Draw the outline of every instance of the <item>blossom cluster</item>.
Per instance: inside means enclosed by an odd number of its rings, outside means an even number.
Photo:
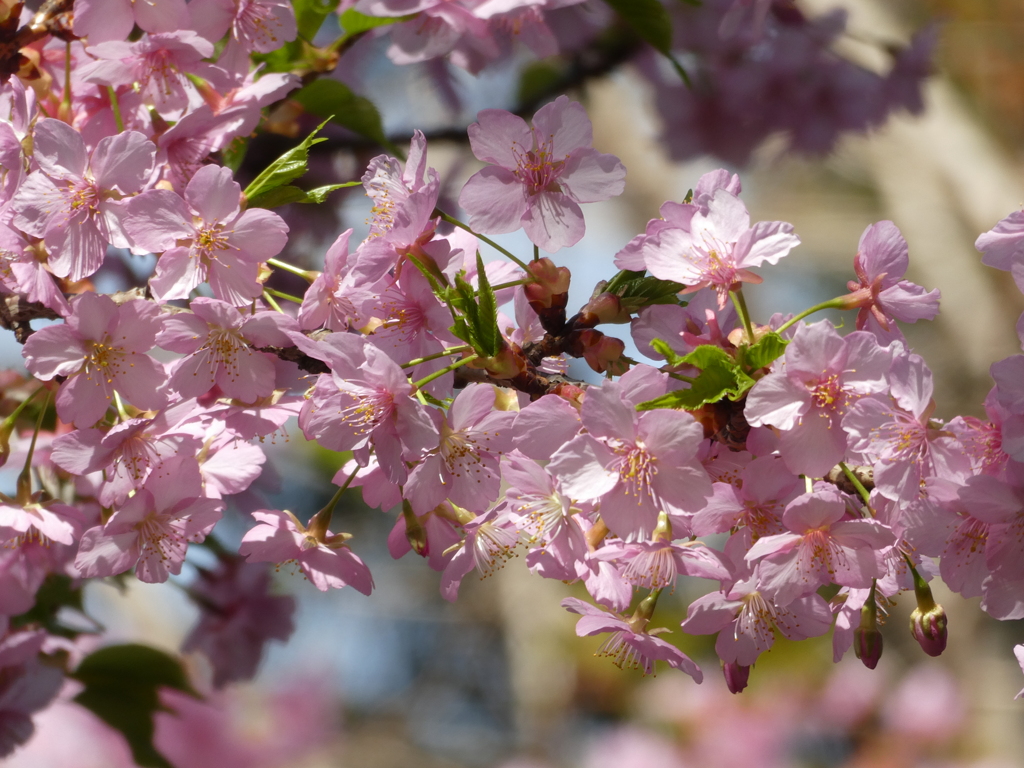
[[[748,315],[741,290],[801,242],[789,222],[751,222],[738,177],[723,169],[706,175],[614,255],[619,271],[573,316],[566,312],[571,272],[547,256],[581,240],[585,205],[621,194],[627,173],[619,159],[596,149],[585,108],[561,95],[526,119],[498,109],[483,110],[467,131],[470,148],[483,165],[457,195],[468,224],[440,210],[441,176],[428,165],[426,137],[416,131],[406,157],[377,156],[361,179],[372,206],[369,236],[355,244],[350,229],[338,235],[315,274],[280,261],[290,229],[222,160],[262,121],[262,110],[300,86],[297,74],[249,70],[250,56],[273,51],[298,33],[291,6],[279,0],[124,3],[78,0],[71,42],[40,40],[32,84],[13,76],[0,90],[0,281],[9,308],[27,304],[58,322],[38,328],[12,318],[30,379],[7,391],[21,405],[3,422],[4,462],[26,467],[0,505],[0,667],[15,667],[0,683],[15,698],[0,755],[28,736],[31,715],[55,695],[54,661],[79,654],[72,632],[32,614],[43,585],[132,574],[145,583],[180,576],[190,549],[200,544],[217,557],[188,589],[204,616],[185,644],[209,656],[217,685],[253,675],[266,641],[289,636],[293,601],[272,593],[266,562],[299,570],[317,589],[375,589],[352,534],[331,529],[333,509],[348,487],[359,487],[367,506],[398,512],[387,544],[395,558],[415,553],[439,574],[440,594],[453,601],[471,573],[487,576],[520,552],[535,575],[581,585],[562,605],[579,616],[578,635],[606,635],[599,653],[650,674],[660,659],[701,682],[703,669],[669,642],[655,620],[658,599],[685,575],[705,580],[706,594],[690,603],[681,631],[712,635],[730,689],[739,691],[778,633],[795,640],[833,632],[836,659],[852,648],[871,667],[881,654],[879,615],[901,591],[915,590],[914,635],[930,655],[945,648],[946,619],[926,583],[936,575],[999,619],[1024,618],[1024,354],[995,364],[987,418],[936,419],[930,370],[907,344],[897,324],[935,317],[939,295],[907,280],[908,246],[892,221],[869,225],[856,248],[849,291],[826,306],[857,311],[855,330],[843,336],[830,322],[777,316],[760,325]],[[499,54],[491,36],[508,23],[542,52],[553,43],[544,15],[574,3],[359,0],[340,10],[401,19],[391,27],[393,60],[408,63],[447,54],[472,69]],[[305,438],[341,454],[334,498],[322,510],[246,509],[250,526],[233,553],[213,534],[233,495],[240,504],[268,460],[259,444],[295,418]],[[1024,237],[1017,212],[977,241],[987,263],[1024,279]],[[105,267],[127,255],[156,257],[144,290],[108,295],[96,290]],[[537,249],[523,261],[487,237],[521,229]],[[276,269],[306,277],[304,296],[284,296],[266,283]],[[627,358],[623,341],[597,327],[625,322],[647,363]],[[606,377],[590,384],[565,374],[573,357]],[[761,2],[750,35],[770,29]],[[510,258],[485,263],[487,246]]]

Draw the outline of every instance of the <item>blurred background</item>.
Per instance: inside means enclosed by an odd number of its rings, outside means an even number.
[[[726,690],[708,637],[667,636],[706,669],[703,686],[666,667],[647,680],[594,656],[601,638],[575,638],[575,617],[558,607],[562,596],[583,596],[578,587],[532,577],[519,557],[488,580],[466,579],[457,605],[438,596],[439,576],[413,555],[393,562],[384,543],[395,516],[363,508],[352,491],[335,517],[373,572],[377,588],[370,599],[349,590],[323,595],[283,568],[276,586],[297,598],[296,631],[288,645],[272,644],[255,680],[197,700],[169,695],[166,702],[178,715],[160,715],[156,745],[179,768],[317,768],[322,765],[367,768],[611,768],[897,766],[1024,766],[1024,701],[1013,701],[1024,680],[1010,650],[1024,639],[1022,622],[997,622],[938,584],[935,595],[949,613],[949,648],[938,660],[924,656],[906,629],[913,598],[905,595],[886,621],[883,660],[872,673],[851,655],[833,665],[830,638],[779,643],[756,664],[748,690],[735,697]],[[1021,350],[1013,328],[1024,302],[1007,274],[984,268],[973,246],[975,238],[1024,203],[1024,2],[1011,0],[798,0],[810,17],[843,7],[850,16],[837,50],[866,68],[886,68],[881,46],[904,43],[925,24],[939,21],[934,74],[925,87],[922,115],[897,114],[868,134],[844,135],[824,157],[794,154],[780,137],[769,137],[739,170],[752,220],[789,220],[804,243],[746,294],[756,321],[776,311],[794,312],[843,292],[862,230],[878,220],[893,219],[910,244],[910,280],[943,293],[939,320],[903,328],[910,342],[935,370],[938,416],[982,415],[990,363]],[[662,127],[649,83],[628,65],[570,95],[588,105],[598,150],[620,156],[628,171],[625,195],[587,208],[587,237],[557,257],[574,272],[574,303],[584,303],[595,281],[612,276],[611,258],[669,200],[680,200],[702,174],[724,164],[710,155],[674,162],[658,139]],[[179,586],[130,584],[124,592],[102,583],[88,587],[87,612],[108,627],[110,641],[143,642],[176,653],[198,614]],[[19,768],[117,768],[132,764],[122,740],[75,704],[61,703],[38,716],[35,739],[8,761]],[[328,501],[342,456],[312,447],[293,425],[286,435],[264,445],[273,467],[235,507],[257,500],[307,517]],[[378,43],[359,52],[358,74],[393,134],[438,127],[447,111],[421,87],[428,74],[420,67],[394,68]],[[356,190],[331,211],[306,209],[284,215],[305,217],[290,245],[290,260],[314,269],[337,232],[350,226],[365,234],[370,202]],[[513,104],[516,89],[514,61],[475,78],[453,71],[467,124],[479,108]],[[431,141],[429,161],[449,183],[450,197],[478,167],[463,143]],[[681,584],[672,599],[659,602],[659,622],[671,627],[705,586]],[[360,176],[366,157],[353,152],[324,161],[322,183]],[[202,656],[186,656],[196,681],[210,678]],[[497,238],[515,252],[529,253],[525,236]],[[237,543],[247,526],[237,510],[229,536]]]

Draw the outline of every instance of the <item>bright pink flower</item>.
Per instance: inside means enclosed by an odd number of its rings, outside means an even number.
[[[786,603],[779,602],[769,594],[762,594],[757,588],[758,577],[756,571],[750,577],[735,584],[726,591],[708,594],[692,602],[687,610],[687,617],[681,624],[683,631],[692,634],[718,634],[715,647],[716,653],[723,662],[751,666],[761,653],[770,649],[774,642],[776,629],[788,639],[800,640],[825,634],[831,628],[832,614],[827,604],[818,594],[809,594]]]
[[[287,242],[288,227],[278,215],[264,209],[239,210],[241,189],[229,169],[211,165],[202,168],[194,175],[185,190],[184,200],[169,190],[152,190],[132,200],[128,206],[129,213],[125,226],[136,245],[161,255],[150,284],[155,296],[162,301],[187,297],[199,284],[208,281],[216,297],[239,307],[262,294],[262,286],[257,280],[259,264],[278,254]]]
[[[160,327],[159,307],[151,302],[132,300],[117,306],[108,296],[89,293],[82,294],[72,301],[72,313],[64,324],[47,326],[34,333],[25,344],[22,352],[29,370],[40,379],[50,380],[57,376],[67,377],[57,393],[56,404],[60,418],[81,428],[93,426],[106,412],[115,390],[140,409],[158,409],[164,404],[166,395],[163,391],[166,376],[162,365],[144,353],[154,346],[156,335]]]
[[[226,396],[248,403],[270,395],[276,387],[275,367],[269,354],[257,351],[252,347],[271,346],[293,346],[285,331],[296,331],[293,319],[278,312],[242,313],[229,303],[201,296],[190,303],[191,313],[177,313],[165,319],[163,328],[156,340],[160,347],[186,355],[174,368],[168,384],[184,398],[203,396],[216,384]]]
[[[588,391],[581,410],[582,422],[587,431],[560,448],[553,456],[548,469],[558,480],[562,491],[574,499],[599,501],[601,517],[612,531],[623,538],[649,536],[657,525],[659,511],[681,516],[701,509],[711,492],[711,484],[707,474],[696,460],[697,450],[703,439],[703,429],[688,413],[674,410],[657,410],[638,413],[634,405],[647,396],[635,401],[628,398],[622,379],[617,382],[604,381],[601,387],[592,386]]]
[[[562,599],[561,606],[583,617],[576,624],[576,634],[581,637],[607,632],[611,634],[602,645],[596,655],[610,656],[614,663],[621,668],[642,669],[644,675],[653,674],[655,660],[662,660],[691,676],[697,684],[703,681],[703,675],[699,667],[687,656],[674,646],[655,635],[670,631],[662,627],[648,632],[645,620],[626,620],[576,598]]]
[[[96,272],[103,263],[108,243],[127,248],[129,243],[122,231],[122,218],[127,210],[121,198],[139,192],[152,172],[156,148],[143,134],[133,131],[102,139],[90,156],[80,134],[64,122],[44,117],[37,123],[33,135],[33,156],[39,168],[26,179],[12,203],[15,214],[12,223],[26,233],[43,238],[50,254],[49,265],[56,275],[78,281]]]
[[[662,304],[645,307],[631,323],[631,336],[641,352],[648,357],[660,360],[665,358],[650,345],[653,340],[658,339],[668,344],[671,349],[681,356],[691,353],[695,347],[708,344],[730,349],[735,348],[728,340],[728,333],[737,326],[737,316],[731,303],[721,310],[717,305],[717,293],[711,289],[694,293],[685,308],[675,304]],[[689,368],[695,375],[697,369]]]
[[[765,262],[774,265],[801,241],[792,232],[792,225],[782,222],[759,222],[751,229],[749,215],[744,204],[726,188],[719,188],[708,203],[707,213],[697,212],[691,218],[688,228],[672,227],[662,229],[645,242],[642,259],[653,276],[687,285],[686,293],[711,285],[717,293],[719,309],[725,308],[730,291],[740,282],[761,283],[761,278],[748,270]]]
[[[872,579],[884,575],[875,552],[893,544],[894,536],[888,528],[874,520],[844,520],[847,510],[847,503],[839,493],[830,491],[818,491],[798,498],[787,506],[782,519],[790,532],[760,538],[750,549],[745,558],[752,564],[760,560],[758,589],[772,595],[777,604],[784,605],[829,583],[858,588],[870,587]]]
[[[495,410],[495,388],[487,384],[470,384],[458,394],[441,425],[438,446],[429,452],[411,471],[405,486],[405,494],[417,514],[423,514],[446,500],[477,513],[484,511],[498,496],[500,483],[499,464],[501,455],[512,449],[512,425],[516,412]]]
[[[755,459],[741,471],[738,480],[735,484],[716,482],[713,487],[713,494],[705,507],[695,514],[691,523],[692,532],[698,536],[727,532],[734,528],[742,527],[748,530],[749,541],[765,536],[782,533],[786,530],[781,518],[786,505],[802,492],[803,484],[799,477],[786,470],[781,459],[776,456],[762,456]]]
[[[850,281],[847,286],[852,293],[849,306],[860,308],[856,324],[857,330],[867,330],[875,334],[883,345],[903,337],[896,326],[891,325],[891,320],[912,323],[920,319],[932,319],[938,314],[940,293],[937,289],[926,293],[923,287],[902,279],[909,263],[907,242],[892,221],[882,221],[868,227],[861,236],[854,262],[854,266],[859,282]]]
[[[417,401],[404,371],[381,351],[355,334],[334,333],[310,351],[325,358],[332,370],[332,375],[321,375],[300,416],[299,423],[305,435],[332,450],[357,450],[365,454],[372,443],[381,467],[390,481],[401,484],[407,477],[406,459],[413,461],[437,446],[437,430],[426,407]]]
[[[598,202],[620,194],[624,187],[625,169],[616,157],[598,152],[592,148],[592,126],[583,107],[561,96],[536,112],[532,130],[523,119],[502,110],[484,109],[468,130],[472,149],[478,159],[493,164],[472,176],[460,193],[459,204],[470,214],[472,227],[484,233],[508,233],[523,227],[530,240],[546,251],[553,252],[580,241],[584,233],[584,217],[578,203]]]
[[[345,543],[349,537],[347,534],[327,535],[321,541],[289,512],[276,510],[257,510],[251,514],[259,523],[246,533],[239,548],[239,554],[246,556],[248,562],[272,562],[280,564],[295,562],[313,585],[322,592],[332,588],[339,589],[349,585],[368,596],[374,587],[370,571],[360,558],[351,551]]]
[[[891,362],[891,351],[879,346],[874,336],[865,332],[855,332],[841,338],[828,320],[810,325],[799,325],[794,338],[786,349],[784,366],[758,381],[747,396],[745,415],[750,426],[770,425],[781,430],[780,453],[791,471],[820,478],[846,456],[847,438],[840,422],[854,402],[864,395],[883,392],[887,389],[887,375]]]
[[[105,525],[92,528],[83,535],[75,565],[85,578],[110,576],[125,572],[134,566],[136,575],[142,581],[151,583],[167,581],[168,575],[180,573],[189,542],[201,542],[222,516],[224,502],[202,497],[201,477],[198,465],[194,458],[181,456],[169,459],[154,470],[143,487],[112,515]]]
[[[213,685],[219,689],[230,682],[251,679],[255,674],[266,643],[271,639],[286,641],[294,630],[293,617],[296,600],[290,596],[271,594],[272,573],[268,566],[245,562],[238,558],[220,558],[215,570],[198,569],[199,575],[188,588],[200,610],[199,621],[182,644],[183,652],[201,651],[213,664]]]

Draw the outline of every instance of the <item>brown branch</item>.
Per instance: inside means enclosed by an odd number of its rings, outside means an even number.
[[[11,8],[6,19],[0,22],[0,84],[4,84],[24,66],[29,63],[27,58],[21,53],[22,49],[49,35],[68,41],[77,39],[71,30],[73,14],[72,10],[73,0],[46,0],[29,23],[19,28],[17,27],[24,3],[17,3]]]

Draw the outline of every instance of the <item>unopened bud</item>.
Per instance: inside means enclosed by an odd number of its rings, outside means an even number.
[[[526,362],[522,356],[506,345],[497,355],[485,358],[481,357],[472,363],[472,367],[484,369],[493,377],[497,379],[512,379],[526,369]]]
[[[741,665],[733,662],[723,663],[723,672],[729,691],[734,694],[738,694],[746,688],[748,684],[750,671],[750,666]]]
[[[883,638],[877,623],[876,583],[873,582],[870,592],[865,603],[861,609],[861,619],[860,624],[854,631],[854,653],[869,669],[874,669],[882,655],[883,647]]]
[[[631,316],[629,312],[623,309],[620,298],[614,294],[603,292],[594,296],[581,310],[576,323],[577,327],[592,327],[601,323],[622,323],[629,322]]]
[[[939,656],[945,649],[947,642],[947,616],[941,605],[936,604],[929,610],[923,611],[919,608],[915,608],[910,617],[910,626],[912,634],[927,654],[931,656]]]
[[[405,526],[405,532],[406,538],[411,548],[417,555],[426,556],[428,552],[428,544],[426,531],[420,519],[413,511],[409,501],[403,499],[402,506],[402,515]]]
[[[599,373],[610,371],[613,375],[623,375],[629,368],[629,363],[622,358],[625,348],[624,342],[616,338],[607,336],[599,331],[591,329],[587,329],[579,333],[578,341],[583,357],[593,370]]]
[[[924,651],[931,656],[939,656],[945,649],[947,641],[947,616],[942,606],[936,603],[929,586],[913,565],[909,563],[914,580],[915,593],[917,600],[917,607],[911,612],[910,623],[911,632]]]
[[[560,304],[564,309],[571,278],[570,271],[565,267],[558,267],[547,257],[528,263],[528,270],[535,282],[528,283],[523,286],[525,295],[533,309],[537,311]]]

